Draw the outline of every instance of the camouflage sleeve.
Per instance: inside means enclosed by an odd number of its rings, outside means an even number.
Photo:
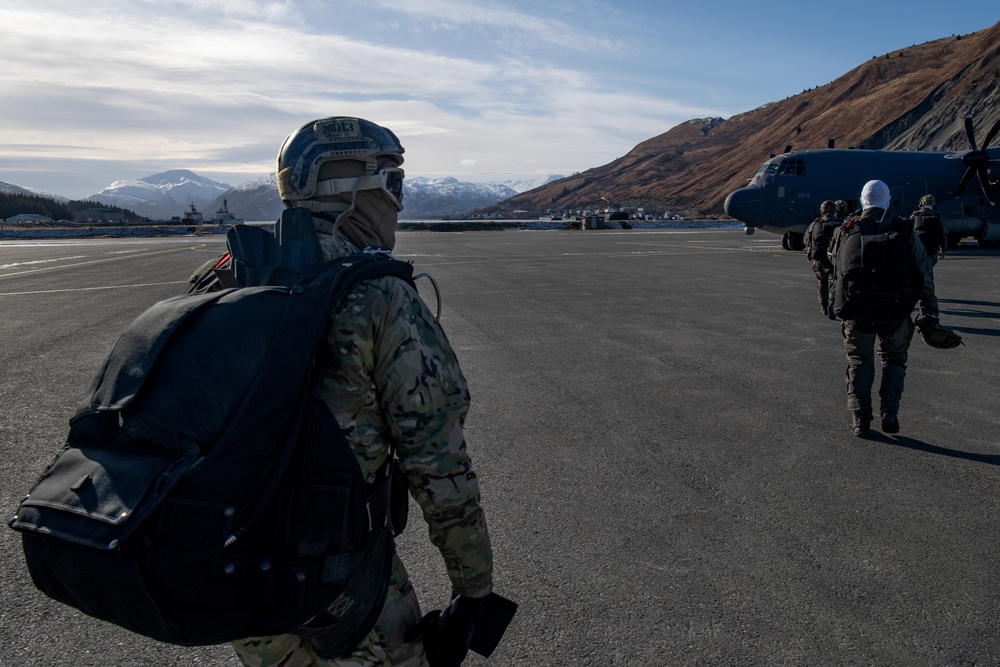
[[[463,425],[470,403],[468,388],[455,355],[442,329],[414,289],[396,277],[369,281],[348,305],[345,322],[366,323],[352,332],[350,348],[340,349],[339,356],[358,357],[356,365],[371,377],[357,377],[355,385],[372,384],[371,401],[377,401],[389,433],[354,434],[361,441],[393,441],[412,496],[421,507],[432,541],[444,557],[454,593],[482,597],[492,590],[492,550],[479,495],[478,481],[466,448]],[[368,458],[380,457],[381,452],[372,452]]]

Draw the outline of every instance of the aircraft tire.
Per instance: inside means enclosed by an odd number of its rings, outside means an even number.
[[[789,233],[786,232],[782,235],[781,240],[781,245],[784,250],[791,250],[789,240]]]
[[[789,232],[787,233],[788,239],[788,249],[792,251],[801,251],[805,249],[804,238],[803,234]]]

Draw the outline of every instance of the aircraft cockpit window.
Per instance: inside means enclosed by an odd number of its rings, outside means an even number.
[[[752,180],[758,186],[762,186],[766,187],[773,179],[779,171],[779,163],[776,161],[770,161],[764,163]]]
[[[806,175],[806,168],[802,158],[788,158],[781,161],[781,162],[777,169],[777,175],[802,176]]]

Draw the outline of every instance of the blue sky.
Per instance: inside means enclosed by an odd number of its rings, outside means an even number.
[[[306,121],[330,115],[360,116],[392,128],[404,143],[408,176],[451,176],[470,181],[499,181],[582,171],[625,155],[634,145],[691,118],[734,115],[832,81],[873,56],[913,44],[988,28],[1000,19],[995,0],[941,3],[920,0],[877,2],[686,2],[623,0],[393,0],[4,0],[0,7],[0,181],[78,198],[97,193],[113,181],[182,168],[234,185],[270,172],[282,138]]]

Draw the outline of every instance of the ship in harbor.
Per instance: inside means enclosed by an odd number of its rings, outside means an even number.
[[[210,219],[211,224],[225,224],[232,225],[244,223],[244,220],[237,217],[228,210],[228,203],[226,199],[223,199],[222,207],[214,213]]]
[[[190,224],[197,225],[204,224],[204,217],[202,213],[197,210],[195,204],[192,203],[189,210],[184,213],[183,218],[173,218],[173,221],[185,224]]]
[[[174,220],[183,224],[194,225],[210,224],[223,225],[232,225],[244,223],[244,220],[237,217],[228,210],[228,202],[224,198],[222,207],[218,210],[206,221],[202,212],[198,211],[194,203],[190,204],[190,210],[185,212],[183,218],[174,218]]]

